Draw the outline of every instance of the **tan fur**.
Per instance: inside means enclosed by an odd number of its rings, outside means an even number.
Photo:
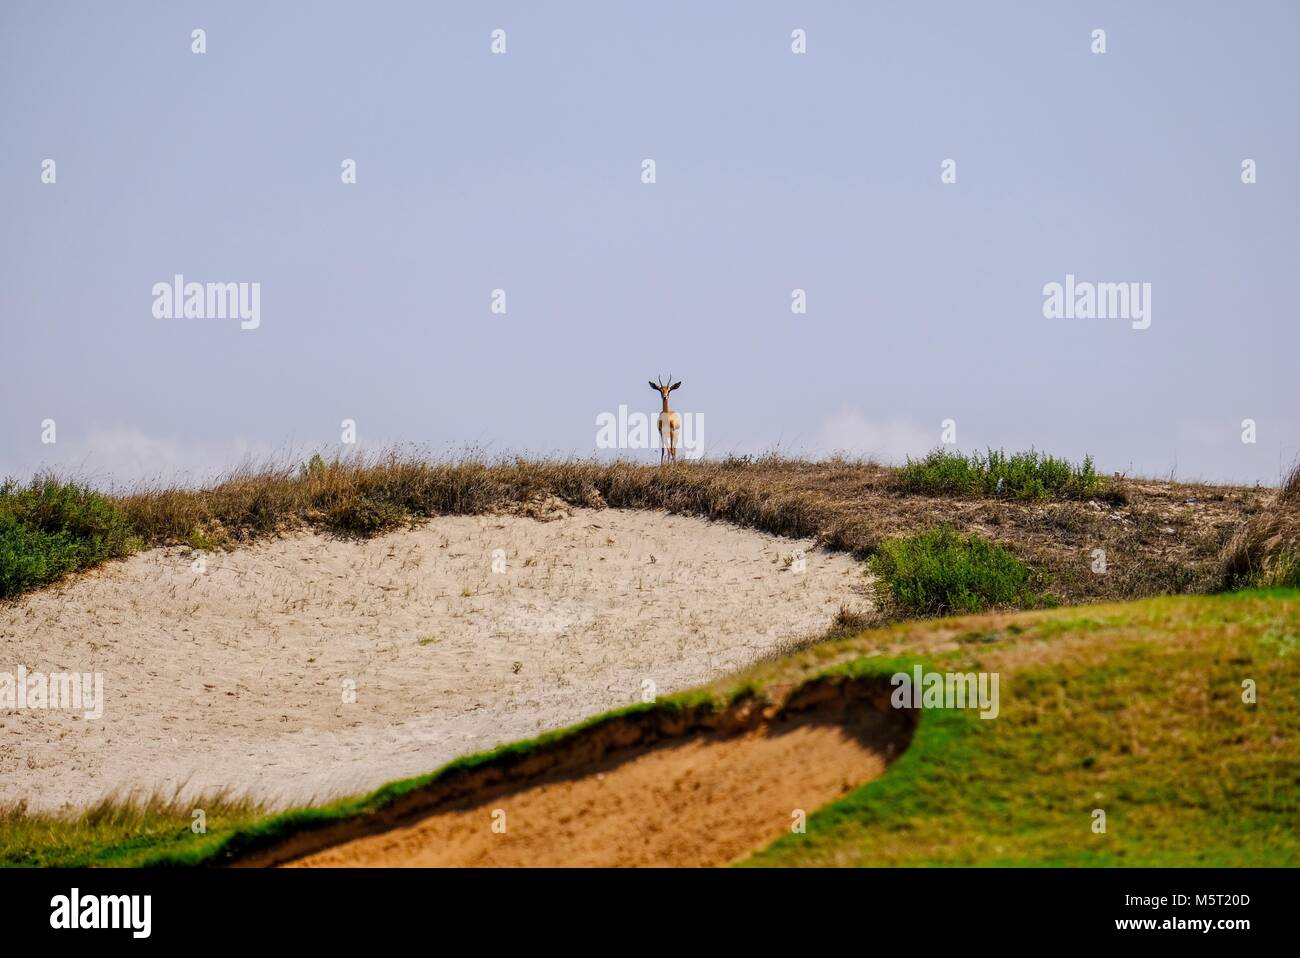
[[[672,461],[675,461],[679,435],[681,430],[681,417],[679,413],[671,410],[665,412],[661,412],[658,418],[658,427],[661,439],[661,460],[666,449]]]
[[[661,439],[661,465],[665,462],[665,456],[670,463],[675,463],[679,436],[681,431],[681,415],[669,408],[669,393],[679,387],[681,383],[673,383],[671,374],[666,382],[651,382],[650,386],[658,391],[661,395],[663,406],[657,421],[658,428]]]

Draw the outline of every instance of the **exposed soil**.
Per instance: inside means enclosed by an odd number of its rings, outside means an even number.
[[[883,773],[888,763],[906,748],[916,722],[914,713],[888,707],[888,686],[880,680],[822,680],[803,687],[783,706],[761,710],[747,702],[721,713],[704,712],[675,719],[659,716],[619,718],[511,766],[466,771],[404,800],[392,809],[316,832],[300,834],[276,847],[245,858],[240,864],[289,864],[302,867],[485,866],[710,866],[727,864],[790,832],[800,813],[806,815]]]

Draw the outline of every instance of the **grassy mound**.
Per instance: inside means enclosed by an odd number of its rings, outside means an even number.
[[[966,456],[958,452],[937,449],[920,460],[909,460],[899,473],[899,484],[907,492],[937,495],[975,495],[1004,496],[1016,499],[1038,499],[1054,496],[1066,498],[1089,498],[1103,493],[1103,484],[1089,455],[1080,464],[1032,451],[1009,454],[999,449]],[[1110,499],[1118,496],[1118,490],[1110,489]]]
[[[989,671],[1001,674],[999,717],[983,721],[970,711],[925,710],[910,749],[882,777],[808,818],[807,834],[785,836],[748,862],[766,866],[1075,866],[1228,867],[1300,865],[1300,835],[1293,826],[1300,813],[1300,753],[1282,746],[1300,734],[1300,700],[1293,693],[1300,676],[1300,590],[1276,590],[1201,597],[1181,597],[1035,613],[906,624],[891,631],[889,644],[957,646],[931,655],[926,667],[942,671]],[[1105,832],[1094,830],[1103,811]]]
[[[948,527],[941,527],[907,537],[885,540],[867,565],[877,575],[882,605],[896,613],[927,616],[978,612],[990,608],[1040,604],[1046,599],[1039,593],[1043,578],[1006,549],[977,535],[963,535]]]
[[[375,455],[246,466],[205,488],[148,485],[116,496],[98,496],[77,485],[45,479],[36,484],[70,500],[90,499],[101,514],[100,526],[64,523],[65,536],[14,517],[13,504],[32,493],[10,482],[0,508],[8,597],[55,580],[59,576],[135,546],[180,545],[202,550],[236,546],[303,527],[341,536],[369,537],[438,515],[547,511],[556,499],[576,507],[648,509],[725,521],[777,535],[816,539],[820,545],[866,559],[886,540],[947,524],[961,532],[991,535],[1051,577],[1053,591],[1066,602],[1111,601],[1155,594],[1211,591],[1223,581],[1222,553],[1230,537],[1274,497],[1270,489],[1127,479],[1120,494],[1109,482],[1089,501],[1079,499],[1096,479],[1088,462],[1076,467],[1035,453],[965,458],[942,453],[900,469],[840,458],[809,461],[770,456],[681,463],[667,469],[632,461],[431,459],[416,451],[397,450]],[[1099,547],[1114,559],[1106,575],[1094,574],[1080,556]],[[928,461],[940,477],[951,471],[958,479],[923,478]]]

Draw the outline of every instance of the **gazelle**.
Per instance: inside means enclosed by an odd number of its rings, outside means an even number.
[[[661,466],[666,456],[670,462],[675,462],[678,438],[681,431],[681,415],[669,408],[669,393],[682,385],[680,381],[673,384],[671,374],[666,382],[648,382],[652,389],[656,389],[661,395],[663,407],[658,419],[658,428],[661,439]]]

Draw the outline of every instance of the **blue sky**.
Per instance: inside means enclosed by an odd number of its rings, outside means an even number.
[[[6,3],[0,10],[0,475],[70,467],[103,483],[212,472],[250,454],[339,445],[341,420],[355,419],[362,444],[415,443],[431,450],[593,456],[600,413],[659,408],[645,380],[670,373],[684,382],[673,408],[703,416],[706,454],[846,451],[893,461],[938,444],[943,419],[956,420],[958,447],[1035,447],[1071,457],[1092,453],[1102,471],[1269,483],[1300,453],[1295,276],[1300,255],[1299,7],[1285,3],[626,3]],[[1152,323],[1044,319],[1042,287],[1070,273],[1085,281],[1151,283]],[[179,273],[191,281],[261,283],[261,323],[154,318],[151,288]],[[506,290],[507,314],[490,312],[492,289]],[[807,314],[790,312],[794,288],[807,290]],[[506,30],[507,54],[490,52],[492,30]],[[956,160],[957,183],[940,183],[940,163]],[[807,54],[791,53],[793,29],[807,31]],[[641,183],[642,159],[656,160],[657,183]],[[357,161],[357,183],[340,182],[343,159]],[[206,30],[207,53],[190,52],[193,29]],[[1243,159],[1256,160],[1258,182],[1241,183]],[[40,182],[44,159],[57,161],[57,182]],[[1106,54],[1089,50],[1095,28],[1106,30]],[[41,443],[43,420],[56,421],[57,443]],[[1245,418],[1256,420],[1256,443],[1240,441]]]

